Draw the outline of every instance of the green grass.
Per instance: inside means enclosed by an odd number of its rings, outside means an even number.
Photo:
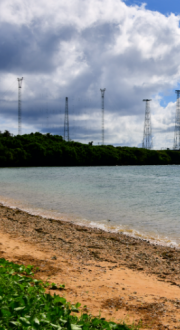
[[[103,318],[97,318],[87,314],[80,314],[80,316],[76,316],[76,314],[79,310],[80,304],[78,303],[74,305],[66,301],[66,299],[55,294],[53,296],[44,292],[46,285],[41,281],[33,279],[33,266],[24,266],[15,264],[4,259],[0,259],[0,330],[5,330],[9,329],[16,330],[34,330],[38,329],[49,330],[92,330],[90,329],[97,330],[105,329],[109,330],[113,329],[122,330],[136,329],[139,327],[129,326],[122,324],[117,324],[114,322],[108,322]]]

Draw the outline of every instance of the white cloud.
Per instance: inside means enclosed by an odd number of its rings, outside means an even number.
[[[76,0],[60,1],[54,0],[49,1],[41,0],[1,0],[0,5],[0,58],[1,84],[0,89],[1,109],[3,104],[6,110],[1,113],[5,121],[8,111],[8,100],[11,115],[13,116],[12,105],[13,98],[15,107],[17,94],[12,88],[8,88],[8,83],[13,83],[18,76],[24,76],[23,96],[24,103],[29,102],[24,111],[30,107],[30,101],[34,106],[43,94],[42,107],[46,104],[47,100],[57,108],[60,97],[70,96],[70,99],[75,98],[90,98],[90,106],[86,107],[77,103],[74,106],[73,121],[78,127],[77,138],[84,135],[84,141],[94,134],[94,140],[98,141],[101,135],[100,88],[106,87],[105,101],[106,139],[108,143],[132,145],[139,145],[142,139],[144,112],[143,98],[153,98],[152,107],[152,118],[154,137],[154,148],[160,148],[164,146],[170,147],[173,137],[173,132],[175,105],[172,101],[165,109],[160,104],[160,93],[165,95],[168,91],[175,88],[179,82],[180,72],[179,54],[180,50],[180,32],[179,23],[180,17],[173,14],[167,16],[145,9],[145,5],[128,7],[122,0]],[[38,111],[31,118],[31,122],[26,122],[26,114],[24,113],[24,125],[37,129]],[[90,116],[85,120],[80,120],[84,116]],[[14,123],[17,110],[14,110]],[[53,111],[51,121],[53,121]]]

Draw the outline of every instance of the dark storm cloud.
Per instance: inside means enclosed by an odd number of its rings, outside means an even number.
[[[25,25],[19,26],[14,24],[6,23],[0,23],[0,71],[5,72],[15,72],[34,73],[49,73],[53,72],[56,68],[56,64],[53,60],[53,55],[56,53],[59,43],[64,40],[70,40],[73,36],[74,32],[71,27],[60,27],[57,33],[51,31],[43,32],[42,29],[41,23],[35,23],[29,27]]]
[[[101,57],[103,57],[103,52],[105,52],[112,46],[110,45],[114,45],[116,37],[119,33],[119,26],[110,22],[108,23],[97,23],[90,27],[84,29],[81,34],[81,37],[83,41],[84,45],[84,52],[88,62],[93,62],[91,61],[97,62],[98,58],[96,56],[97,53],[101,54]]]

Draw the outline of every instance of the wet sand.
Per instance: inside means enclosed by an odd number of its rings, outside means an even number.
[[[69,301],[73,303],[80,302],[83,310],[95,316],[100,315],[116,322],[123,321],[137,324],[141,319],[143,329],[180,329],[180,251],[173,248],[151,244],[147,241],[127,236],[121,233],[109,233],[102,230],[77,225],[69,222],[53,220],[31,215],[18,209],[13,209],[0,205],[0,257],[19,263],[34,265],[39,268],[34,277],[58,284],[65,284],[65,290],[54,290],[50,292],[62,295]]]

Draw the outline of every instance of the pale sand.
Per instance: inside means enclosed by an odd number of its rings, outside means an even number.
[[[96,317],[100,313],[101,317],[118,322],[123,320],[128,323],[137,322],[142,318],[142,329],[180,329],[180,287],[179,266],[180,252],[170,248],[150,245],[146,242],[121,235],[106,233],[101,230],[87,228],[64,222],[58,224],[50,219],[46,220],[39,217],[32,216],[22,211],[10,209],[1,205],[0,210],[0,256],[14,262],[34,265],[40,268],[34,277],[58,284],[65,284],[66,289],[62,291],[57,290],[49,292],[62,295],[72,303],[80,302],[82,306],[87,305],[84,309]],[[54,255],[57,259],[53,260]]]

